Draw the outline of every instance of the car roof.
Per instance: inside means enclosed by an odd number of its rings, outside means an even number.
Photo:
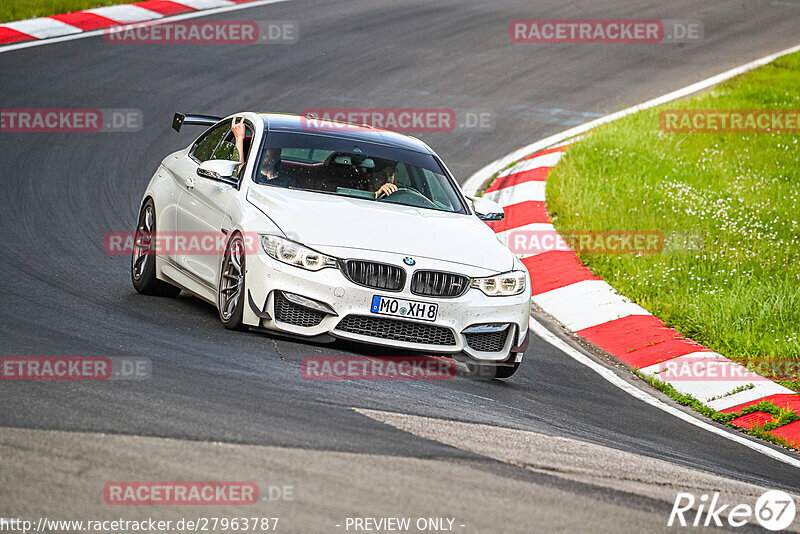
[[[275,113],[260,113],[264,120],[267,132],[289,132],[318,135],[362,142],[367,142],[430,154],[434,154],[431,148],[423,142],[413,137],[366,125],[355,125],[359,128],[340,128],[335,125],[345,126],[353,123],[307,117],[293,114]]]

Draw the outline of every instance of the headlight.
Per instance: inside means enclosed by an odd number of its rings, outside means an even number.
[[[292,265],[313,271],[317,271],[327,267],[337,267],[337,262],[336,258],[325,255],[302,245],[284,238],[272,235],[261,235],[261,243],[264,250],[270,257],[287,264]]]
[[[526,273],[523,271],[517,270],[489,277],[473,279],[471,287],[478,289],[489,296],[510,296],[519,294],[525,291],[526,287]]]

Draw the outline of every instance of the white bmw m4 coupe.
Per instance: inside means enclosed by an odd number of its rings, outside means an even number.
[[[135,290],[147,295],[176,296],[182,289],[216,306],[222,323],[229,329],[255,329],[324,341],[336,338],[430,354],[447,355],[467,364],[471,374],[481,377],[508,378],[518,369],[527,346],[531,297],[528,271],[483,221],[503,219],[503,208],[487,199],[465,197],[447,167],[432,149],[415,138],[367,126],[321,120],[303,116],[246,112],[226,118],[176,114],[172,126],[199,125],[208,128],[191,145],[164,158],[150,181],[141,201],[130,272]],[[187,245],[216,242],[212,250]],[[245,125],[234,134],[231,123]]]

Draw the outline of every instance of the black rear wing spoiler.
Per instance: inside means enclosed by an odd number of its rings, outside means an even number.
[[[194,114],[187,114],[175,113],[172,124],[172,128],[179,133],[183,124],[190,125],[211,126],[220,121],[222,117]]]

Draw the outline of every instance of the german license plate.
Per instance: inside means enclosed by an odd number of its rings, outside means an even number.
[[[372,300],[371,312],[377,314],[428,321],[435,321],[438,313],[438,304],[412,301],[383,296],[375,295]]]

